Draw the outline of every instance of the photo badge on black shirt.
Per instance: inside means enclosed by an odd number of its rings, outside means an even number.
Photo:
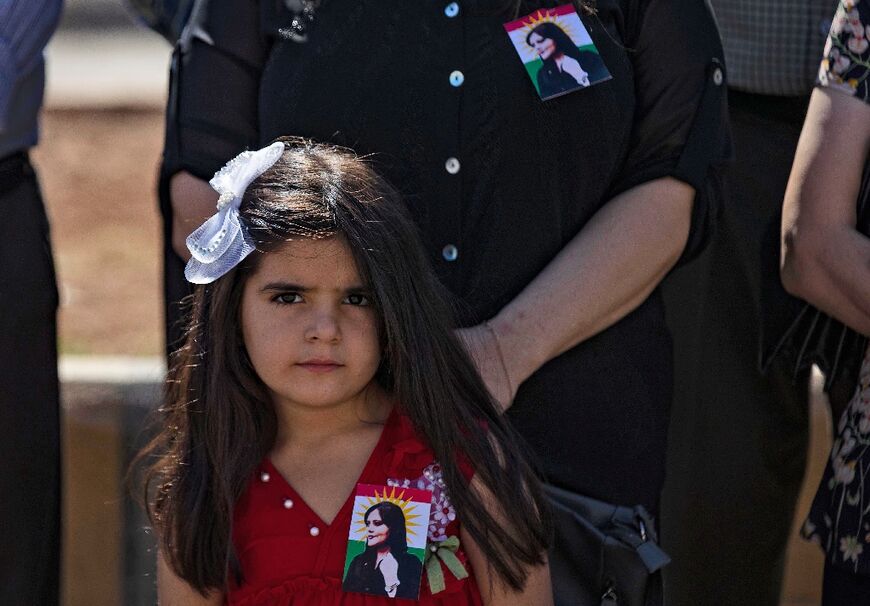
[[[564,5],[549,9],[542,9],[503,25],[541,99],[546,100],[597,84],[612,78],[580,17],[572,5]]]
[[[355,493],[343,579],[343,590],[391,598],[418,599],[423,570],[432,499],[432,491],[391,486],[358,484]]]

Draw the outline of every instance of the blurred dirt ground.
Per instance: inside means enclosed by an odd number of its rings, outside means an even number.
[[[89,354],[154,355],[162,352],[162,316],[160,300],[160,240],[159,213],[156,198],[156,178],[163,137],[163,113],[153,109],[116,109],[96,110],[54,109],[43,114],[40,145],[32,155],[39,175],[52,229],[52,237],[61,301],[59,317],[59,348],[61,354]]]

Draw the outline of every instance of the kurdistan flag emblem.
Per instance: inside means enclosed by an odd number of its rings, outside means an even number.
[[[503,25],[524,66],[527,73],[540,97],[545,100],[553,98],[609,80],[611,76],[589,32],[571,4],[548,9],[540,9],[521,18]]]

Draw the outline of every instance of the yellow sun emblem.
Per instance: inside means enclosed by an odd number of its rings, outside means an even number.
[[[381,502],[389,502],[399,507],[402,511],[405,518],[406,532],[408,536],[416,536],[415,528],[421,525],[418,519],[420,514],[413,513],[419,504],[409,499],[405,499],[405,489],[394,487],[386,487],[381,494],[375,489],[375,495],[367,498],[365,502],[357,501],[358,508],[354,511],[352,528],[364,540],[366,535],[365,512],[372,506]]]

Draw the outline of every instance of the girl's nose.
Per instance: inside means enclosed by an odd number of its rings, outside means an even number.
[[[305,332],[305,339],[308,341],[314,341],[337,342],[340,338],[340,329],[336,316],[331,312],[322,312],[313,315],[310,320]]]

